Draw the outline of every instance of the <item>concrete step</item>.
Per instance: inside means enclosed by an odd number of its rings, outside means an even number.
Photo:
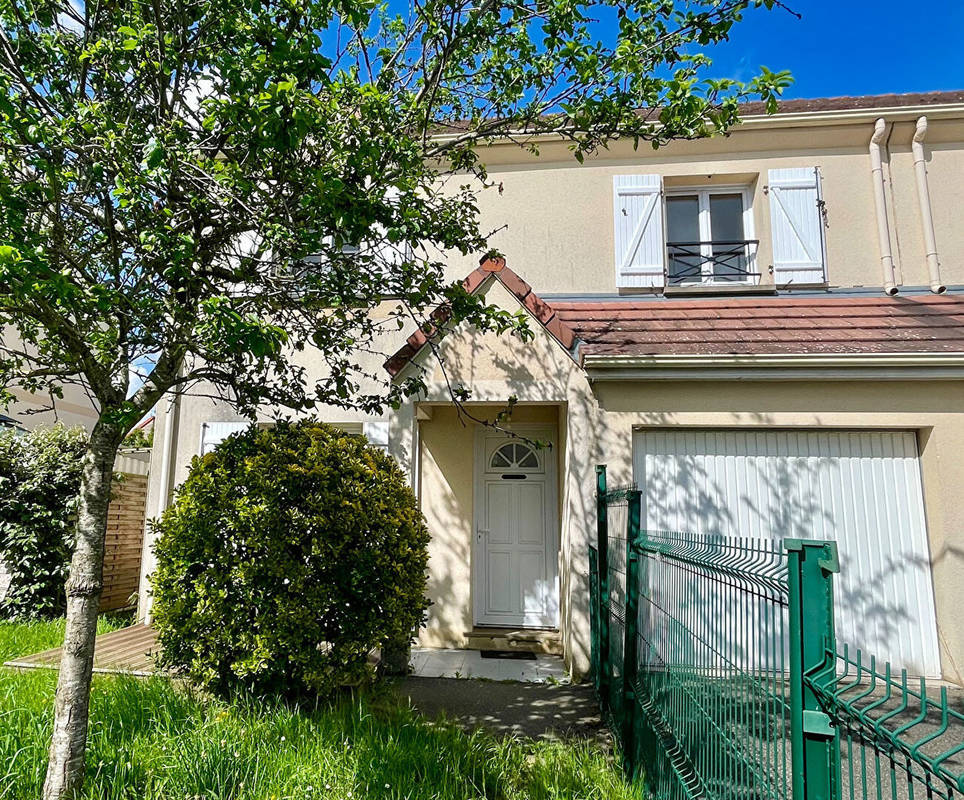
[[[557,630],[516,629],[492,627],[477,627],[465,633],[468,640],[466,648],[473,650],[511,650],[558,655],[563,653],[561,637]]]

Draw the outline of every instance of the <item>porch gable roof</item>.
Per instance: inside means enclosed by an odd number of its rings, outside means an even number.
[[[463,288],[471,294],[479,293],[490,280],[497,280],[510,292],[538,323],[575,359],[573,354],[577,339],[573,329],[560,318],[555,309],[533,292],[531,286],[506,265],[505,259],[500,256],[487,256],[480,260],[480,265],[462,281]],[[432,337],[442,334],[442,327],[449,317],[448,309],[440,306],[432,313],[427,330],[418,329],[409,337],[404,345],[385,361],[384,367],[394,379],[406,365],[411,362]]]

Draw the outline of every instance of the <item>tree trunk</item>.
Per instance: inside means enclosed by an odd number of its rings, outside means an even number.
[[[66,585],[67,606],[65,635],[56,694],[54,723],[43,795],[44,800],[56,800],[71,797],[81,788],[85,771],[85,754],[93,658],[99,602],[101,594],[107,514],[110,498],[113,464],[124,432],[115,425],[105,425],[99,422],[92,432],[82,471],[75,544]]]

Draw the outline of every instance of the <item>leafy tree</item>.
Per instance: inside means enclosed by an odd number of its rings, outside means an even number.
[[[146,431],[142,428],[136,428],[129,432],[122,442],[121,447],[127,449],[150,448],[153,444],[153,426]]]
[[[478,146],[503,135],[534,149],[540,136],[561,137],[579,160],[618,136],[659,144],[722,132],[737,121],[739,100],[753,96],[773,102],[788,76],[766,70],[747,84],[707,78],[706,48],[722,41],[749,7],[771,7],[777,0],[585,0],[415,0],[401,11],[365,0],[117,0],[0,0],[0,323],[6,331],[0,384],[56,392],[69,382],[83,385],[99,409],[83,465],[75,547],[67,587],[65,653],[60,670],[45,798],[61,798],[82,783],[95,624],[101,583],[106,512],[114,453],[130,429],[164,395],[205,382],[228,394],[243,412],[267,403],[303,409],[315,401],[374,410],[418,388],[420,378],[377,392],[361,393],[357,353],[375,348],[379,326],[367,313],[381,297],[396,297],[399,325],[444,305],[449,318],[500,331],[523,325],[443,280],[444,253],[485,249],[474,197],[486,177]],[[323,352],[329,371],[316,381],[292,363],[291,354],[310,345]],[[130,366],[141,365],[146,381],[134,391]]]
[[[9,584],[0,598],[0,618],[46,618],[64,614],[66,601],[64,588],[74,536],[74,516],[80,482],[83,455],[87,445],[87,435],[85,429],[57,426],[41,427],[25,433],[11,429],[0,429],[0,560],[7,572]]]

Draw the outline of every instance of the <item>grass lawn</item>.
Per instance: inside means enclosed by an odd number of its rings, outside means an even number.
[[[378,689],[307,710],[249,699],[229,703],[201,698],[163,678],[95,677],[84,798],[156,800],[238,800],[410,798],[449,800],[585,799],[618,800],[640,797],[640,792],[628,786],[606,755],[590,744],[499,739],[484,732],[466,733],[451,724],[427,721],[402,705],[388,689]],[[40,793],[45,765],[56,673],[46,670],[22,672],[0,669],[0,800],[34,800]],[[63,622],[22,624],[0,623],[0,660],[59,645]]]

